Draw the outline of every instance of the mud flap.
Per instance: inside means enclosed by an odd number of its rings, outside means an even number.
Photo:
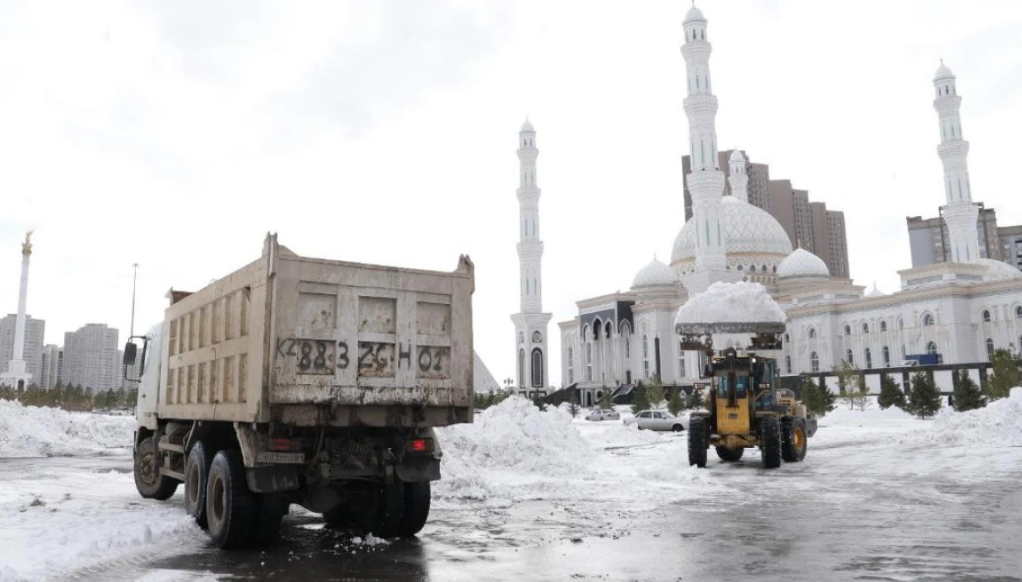
[[[396,473],[399,479],[404,482],[412,482],[435,481],[441,479],[440,470],[440,460],[435,458],[427,457],[405,457],[402,463],[398,464],[395,468]]]
[[[246,481],[250,491],[261,493],[272,493],[296,490],[299,486],[297,466],[293,465],[273,465],[246,469]]]

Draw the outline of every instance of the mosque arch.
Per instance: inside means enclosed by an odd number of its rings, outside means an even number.
[[[890,359],[890,351],[888,346],[882,346],[882,354],[883,362],[885,367],[889,367],[891,362]]]
[[[815,328],[811,327],[808,330],[807,334],[809,339],[816,339],[816,332]]]
[[[593,337],[594,341],[598,341],[601,339],[601,335],[603,324],[602,320],[598,316],[593,322],[592,327],[593,333]]]
[[[926,353],[929,355],[936,355],[938,352],[937,344],[933,341],[929,341],[926,346]]]
[[[1015,307],[1015,317],[1018,319],[1022,319],[1022,305],[1020,305]]]
[[[866,369],[873,369],[872,360],[872,356],[870,348],[866,347],[864,351],[865,359]]]
[[[984,309],[982,312],[982,318],[983,322],[991,322],[991,313],[988,309]]]
[[[922,326],[931,326],[935,325],[934,316],[928,312],[924,312],[921,318],[921,322]]]
[[[846,360],[849,365],[854,365],[854,359],[853,352],[851,349],[847,349],[846,352]]]
[[[888,326],[886,321],[885,320],[881,320],[879,324],[881,333],[882,332],[887,332],[888,330]]]
[[[811,364],[811,371],[815,373],[819,372],[819,358],[817,352],[813,351],[815,352],[811,352],[811,358],[810,356]]]
[[[851,329],[850,325],[846,324],[845,324],[844,328],[844,332],[845,336],[850,336],[851,334]]]
[[[518,365],[518,372],[519,386],[523,386],[525,383],[525,353],[524,349],[520,348],[519,350]]]
[[[985,343],[988,360],[992,360],[994,354],[995,348],[992,338],[987,338]]]
[[[543,387],[544,383],[543,381],[544,377],[543,362],[542,351],[539,347],[532,350],[532,364],[531,368],[532,376],[532,387]]]

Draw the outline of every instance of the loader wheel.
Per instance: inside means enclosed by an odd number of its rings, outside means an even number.
[[[200,528],[207,529],[208,525],[206,513],[206,493],[210,463],[208,455],[202,442],[195,442],[188,455],[185,466],[185,511],[193,517]]]
[[[784,419],[782,423],[782,457],[785,462],[798,462],[804,459],[807,449],[807,433],[804,420],[800,418],[789,418]]]
[[[246,546],[254,520],[255,500],[247,486],[245,469],[239,452],[230,450],[221,450],[215,455],[209,471],[206,499],[207,507],[208,533],[218,547],[222,549],[240,548]]]
[[[778,418],[774,416],[770,416],[762,419],[760,427],[761,435],[761,450],[764,468],[771,469],[779,467],[781,463],[781,436],[780,423]]]
[[[402,537],[412,537],[421,531],[427,520],[430,511],[431,491],[429,480],[423,482],[414,482],[404,483],[405,499],[403,515],[398,530],[398,535]]]
[[[723,446],[716,446],[716,451],[718,456],[722,461],[729,462],[734,462],[740,460],[743,456],[744,452],[744,448],[731,449]]]
[[[356,516],[358,526],[378,537],[385,538],[391,538],[399,536],[405,508],[405,483],[396,479],[391,485],[383,484],[376,487],[368,496],[367,503]]]
[[[690,466],[695,465],[700,468],[706,467],[707,457],[708,441],[705,420],[701,418],[691,418],[688,434],[688,453]]]
[[[248,545],[254,548],[264,548],[272,544],[277,538],[283,518],[288,512],[290,504],[284,495],[277,493],[269,493],[267,494],[253,494],[254,505],[252,530],[249,534]]]
[[[143,498],[160,500],[161,501],[169,499],[176,491],[179,481],[160,474],[159,470],[162,458],[156,449],[155,443],[152,437],[148,437],[139,444],[134,453],[133,468],[134,478],[137,490]]]

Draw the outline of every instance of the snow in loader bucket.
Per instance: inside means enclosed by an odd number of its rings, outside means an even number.
[[[769,294],[762,284],[750,282],[716,282],[709,286],[706,291],[693,296],[680,308],[675,319],[676,331],[679,335],[682,349],[691,350],[721,350],[731,347],[738,349],[775,350],[781,348],[781,336],[785,328],[786,315]]]
[[[676,332],[679,336],[680,345],[682,350],[714,350],[713,338],[715,334],[720,339],[728,338],[729,343],[738,343],[745,344],[740,348],[756,350],[779,350],[782,346],[781,338],[785,328],[785,323],[769,322],[748,322],[744,323],[677,323],[675,327]],[[727,347],[740,347],[735,345],[720,345],[721,350]]]

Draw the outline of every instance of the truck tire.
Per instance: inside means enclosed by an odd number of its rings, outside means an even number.
[[[400,537],[410,537],[419,533],[427,521],[430,509],[431,495],[430,481],[412,482],[404,484],[405,494],[404,510],[398,532]]]
[[[357,526],[379,538],[391,538],[399,536],[403,519],[405,504],[405,483],[396,479],[391,485],[383,484],[374,489],[369,496],[369,502],[356,513]]]
[[[722,461],[729,462],[734,462],[740,460],[743,456],[744,452],[744,448],[730,449],[722,446],[715,447],[717,455]]]
[[[254,494],[254,509],[253,524],[249,539],[249,546],[255,548],[264,548],[269,546],[277,539],[281,526],[283,517],[288,513],[289,503],[284,495],[276,493],[268,494]]]
[[[245,469],[239,452],[231,450],[220,450],[214,457],[209,472],[206,497],[207,507],[208,533],[218,547],[222,549],[230,549],[243,547],[247,544],[254,517],[255,501],[247,486]]]
[[[147,437],[139,444],[134,453],[133,466],[134,478],[137,490],[143,498],[161,500],[167,500],[176,492],[179,481],[160,474],[159,469],[161,465],[159,455],[152,437]]]
[[[188,455],[185,465],[185,511],[193,517],[200,528],[207,529],[206,502],[206,493],[210,464],[210,460],[203,444],[200,440],[193,445]]]
[[[760,426],[761,449],[763,464],[766,469],[771,469],[779,467],[781,463],[781,437],[780,422],[778,418],[774,416],[769,416],[762,419]]]
[[[807,447],[807,433],[804,420],[800,418],[787,417],[782,422],[782,457],[785,462],[799,462],[805,458]]]
[[[322,514],[325,522],[330,528],[347,528],[357,524],[353,516],[347,503],[341,503]]]
[[[688,434],[688,448],[689,466],[695,465],[700,468],[706,467],[707,458],[708,440],[704,418],[691,418]]]

